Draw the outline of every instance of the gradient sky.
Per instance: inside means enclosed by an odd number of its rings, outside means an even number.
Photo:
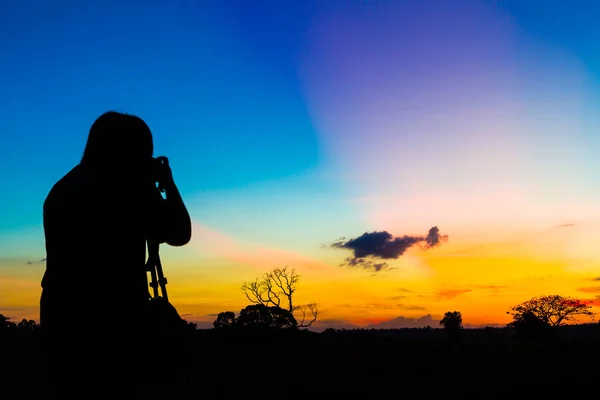
[[[436,325],[445,311],[460,310],[467,325],[506,324],[508,307],[537,295],[558,294],[594,301],[600,293],[600,227],[600,187],[596,184],[600,143],[600,28],[596,20],[600,7],[597,1],[414,1],[148,1],[70,1],[25,0],[0,3],[0,283],[0,312],[15,319],[38,319],[44,251],[41,204],[53,184],[79,162],[91,123],[102,113],[112,109],[142,116],[154,132],[156,154],[169,156],[176,181],[193,218],[193,239],[186,248],[161,248],[170,297],[184,318],[208,327],[218,311],[238,311],[247,304],[239,286],[273,268],[287,265],[302,274],[296,303],[318,302],[321,312],[318,327],[374,326],[389,327]],[[436,225],[449,241],[426,251],[415,245],[378,272],[367,268],[340,266],[352,251],[329,246],[341,237],[355,238],[366,232],[385,230],[395,236],[425,234]]]

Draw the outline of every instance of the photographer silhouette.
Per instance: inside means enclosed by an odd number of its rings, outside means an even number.
[[[41,284],[40,323],[44,336],[48,365],[50,390],[56,398],[71,399],[148,396],[139,390],[149,384],[145,370],[149,343],[147,332],[149,313],[149,295],[146,271],[146,243],[166,243],[172,246],[184,246],[192,238],[190,217],[175,183],[167,157],[153,158],[153,143],[151,131],[144,121],[136,116],[110,111],[102,115],[92,124],[81,161],[52,187],[43,205],[43,216],[46,247],[46,268]]]

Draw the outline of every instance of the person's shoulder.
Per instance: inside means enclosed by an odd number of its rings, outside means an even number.
[[[54,184],[49,191],[44,203],[45,205],[54,200],[52,199],[63,197],[64,195],[72,190],[72,187],[80,183],[84,179],[84,174],[79,164],[69,171]]]

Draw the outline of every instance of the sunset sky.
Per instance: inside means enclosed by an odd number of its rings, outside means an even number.
[[[537,295],[556,294],[594,301],[600,291],[600,231],[600,187],[598,183],[600,139],[600,1],[400,1],[148,1],[68,1],[0,1],[0,312],[16,320],[38,318],[45,253],[41,206],[52,185],[80,161],[90,125],[103,111],[116,110],[141,116],[153,130],[156,155],[166,155],[193,220],[193,239],[185,248],[160,247],[170,298],[183,317],[209,328],[217,313],[229,310],[237,312],[247,304],[239,286],[273,268],[287,266],[302,274],[295,303],[318,302],[321,312],[316,328],[361,326],[388,327],[436,325],[445,311],[460,310],[466,325],[505,324],[509,307]],[[424,238],[435,225],[447,239],[428,249],[422,241],[385,259],[372,255],[348,264],[353,248],[331,246],[377,231]]]

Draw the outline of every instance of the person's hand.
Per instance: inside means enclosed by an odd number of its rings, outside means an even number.
[[[159,156],[161,157],[156,157],[156,159],[159,163],[160,166],[158,167],[156,172],[157,174],[156,179],[158,183],[158,187],[161,191],[171,187],[174,185],[174,181],[171,169],[169,163],[168,158],[163,156]]]

